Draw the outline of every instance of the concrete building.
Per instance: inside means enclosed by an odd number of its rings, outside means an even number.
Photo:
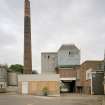
[[[45,74],[49,73],[53,74],[51,73],[55,74],[56,73],[55,68],[56,68],[58,63],[57,60],[57,53],[55,52],[51,52],[47,53],[48,52],[44,53],[41,53],[41,64],[42,70],[42,74],[45,73]]]
[[[73,44],[66,44],[61,46],[57,52],[47,52],[41,53],[41,64],[42,74],[38,75],[32,75],[32,67],[31,48],[31,28],[30,9],[30,2],[29,0],[25,0],[25,9],[24,35],[24,75],[19,75],[18,78],[18,86],[19,92],[20,94],[39,95],[43,95],[43,91],[45,94],[45,90],[49,95],[59,96],[60,94],[60,88],[62,92],[76,92],[76,91],[80,93],[80,92],[88,94],[103,94],[104,92],[104,83],[103,85],[104,80],[103,61],[88,61],[84,62],[80,67],[80,50]]]
[[[103,86],[104,78],[103,65],[103,61],[84,61],[86,62],[82,63],[80,67],[77,71],[77,76],[76,85],[76,89],[78,93],[91,94],[103,94],[104,92],[104,84]]]
[[[80,64],[80,50],[73,44],[68,44],[66,45],[62,45],[58,51],[58,62],[57,73],[60,74],[60,79],[63,85],[63,87],[61,91],[71,92],[75,92],[76,82],[76,76],[77,68],[79,68]]]
[[[50,96],[60,96],[60,84],[59,75],[51,74],[47,75],[49,74],[40,74],[38,75],[19,75],[18,78],[19,92],[21,94],[36,95],[44,95],[44,92],[47,91],[47,94]],[[46,89],[46,90],[43,89],[47,88]]]
[[[43,60],[42,64],[44,71],[43,69],[43,73],[46,72],[46,74],[40,74],[42,75],[35,74],[37,75],[32,75],[32,66],[31,45],[31,27],[30,10],[30,2],[29,0],[25,0],[25,10],[24,27],[24,69],[23,73],[24,73],[23,75],[19,75],[18,78],[18,90],[20,94],[38,95],[43,95],[43,92],[48,94],[49,95],[59,96],[60,94],[60,82],[59,75],[55,73],[54,75],[53,72],[55,72],[54,69],[56,66],[56,61],[57,63],[56,59],[57,57],[56,53],[50,53],[44,54],[43,52],[42,57],[42,62]],[[51,75],[50,73],[51,71]],[[12,83],[13,85],[13,82]]]
[[[70,68],[75,66],[79,66],[80,64],[80,50],[73,44],[66,44],[62,45],[59,49],[58,52],[50,52],[52,53],[48,52],[44,52],[44,54],[42,51],[41,56],[41,67],[42,73],[48,73],[52,72],[50,73],[54,72],[55,74],[55,69],[59,67],[64,68]]]
[[[53,73],[58,74],[60,75],[60,79],[62,83],[63,84],[66,91],[73,92],[75,91],[76,74],[76,70],[80,65],[80,50],[73,44],[65,44],[63,45],[59,48],[58,52],[52,53],[45,52],[47,53],[41,53],[41,61],[42,69],[42,73],[47,73],[45,74],[51,73],[51,74]]]

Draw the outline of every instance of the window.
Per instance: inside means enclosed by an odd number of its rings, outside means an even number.
[[[86,71],[86,80],[87,80],[91,79],[92,75],[91,71],[92,73],[92,69],[90,69]]]
[[[69,55],[71,55],[71,52],[69,50]]]
[[[51,56],[48,56],[48,60],[50,57]]]
[[[3,86],[4,85],[0,84],[0,88],[3,88]]]

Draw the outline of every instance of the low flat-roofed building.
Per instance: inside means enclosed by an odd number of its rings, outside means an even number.
[[[36,75],[19,75],[18,77],[18,81],[19,93],[21,94],[36,95],[44,95],[44,91],[47,91],[47,94],[50,96],[60,96],[60,78],[58,74],[38,74]],[[45,89],[47,90],[44,90]]]

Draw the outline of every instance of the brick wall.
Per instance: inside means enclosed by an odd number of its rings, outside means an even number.
[[[59,96],[60,94],[60,83],[56,81],[29,81],[28,84],[28,89],[29,93],[28,91],[29,95],[43,95],[43,88],[47,87],[48,89],[48,95],[54,95],[55,97],[55,95]],[[22,82],[19,82],[19,93],[22,94]]]
[[[103,61],[87,61],[82,64],[81,65],[79,69],[77,70],[77,74],[79,77],[80,78],[76,81],[76,85],[77,87],[80,86],[83,88],[83,92],[86,93],[90,93],[89,90],[90,92],[91,81],[90,80],[86,80],[86,71],[91,68],[93,70],[100,70],[101,69],[100,65],[101,66]]]
[[[72,77],[76,77],[76,69],[70,68],[59,68],[58,72],[56,73],[60,74],[60,78],[67,78]]]
[[[43,95],[43,88],[46,87],[48,88],[48,94],[51,95],[59,95],[60,94],[59,91],[60,93],[59,87],[59,83],[55,81],[33,81],[29,82],[29,94],[33,95],[31,94],[39,95]]]

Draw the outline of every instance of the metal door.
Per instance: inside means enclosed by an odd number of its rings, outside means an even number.
[[[92,90],[95,95],[103,95],[104,93],[104,83],[103,85],[104,79],[104,73],[103,72],[101,73],[102,72],[96,73],[98,72],[92,74]]]

